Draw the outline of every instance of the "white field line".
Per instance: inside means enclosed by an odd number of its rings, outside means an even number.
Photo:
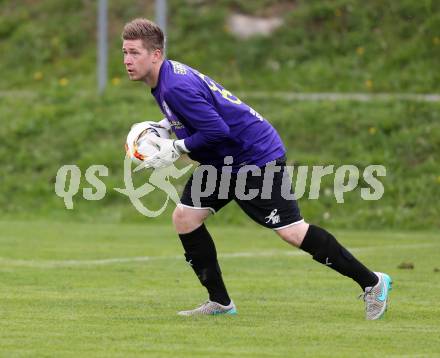
[[[245,91],[237,93],[239,97],[254,99],[265,99],[269,98],[280,99],[291,101],[353,101],[360,102],[383,101],[395,101],[393,100],[408,101],[435,102],[440,102],[440,94],[436,93],[419,94],[413,93],[334,93],[330,92],[316,93],[284,92],[274,92],[258,91],[248,92]]]
[[[184,260],[184,256],[183,255],[165,256],[145,256],[137,257],[115,258],[88,260],[32,260],[0,258],[0,265],[4,266],[40,268],[55,268],[66,267],[93,266],[108,265],[122,263],[144,262],[162,260]],[[277,250],[249,252],[243,252],[219,254],[219,259],[249,258],[268,257],[298,256],[307,255],[305,252],[298,250],[292,251],[288,246],[285,250]],[[429,248],[440,246],[440,244],[409,244],[407,245],[397,245],[381,246],[357,248],[348,248],[352,253],[361,253],[371,251],[385,250]]]
[[[237,94],[240,97],[254,99],[265,99],[269,98],[280,99],[291,101],[351,101],[360,102],[383,101],[393,101],[397,100],[404,101],[435,102],[440,102],[440,93],[366,93],[348,92],[344,93],[340,92],[326,92],[308,93],[300,92],[278,91],[273,92],[263,91],[238,91]],[[17,97],[25,99],[34,99],[39,93],[31,90],[0,90],[0,98]],[[89,96],[93,95],[94,91],[78,91],[77,95]]]

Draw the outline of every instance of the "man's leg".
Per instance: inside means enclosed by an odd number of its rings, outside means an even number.
[[[382,317],[387,308],[388,302],[388,295],[392,285],[392,280],[387,274],[379,272],[372,272],[360,262],[348,251],[341,245],[337,241],[330,233],[319,227],[302,222],[277,230],[278,235],[282,237],[287,242],[311,254],[315,260],[333,269],[342,274],[351,278],[359,284],[364,292],[362,295],[366,305],[366,318],[369,320],[375,320]]]
[[[290,185],[291,181],[285,169],[285,158],[280,158],[275,162],[275,166],[269,163],[264,169],[264,178],[268,173],[267,178],[263,179],[263,175],[253,175],[247,179],[246,184],[247,189],[259,189],[260,194],[250,200],[246,200],[236,197],[237,204],[245,211],[247,215],[261,225],[274,230],[287,242],[311,254],[315,260],[356,281],[364,291],[363,297],[367,305],[367,319],[376,319],[380,317],[386,308],[386,303],[388,292],[391,288],[391,278],[385,274],[372,272],[354,257],[327,231],[317,226],[307,224],[302,217]],[[265,190],[265,182],[270,183],[270,174],[273,174],[270,191]],[[239,176],[238,180],[243,179]],[[286,188],[285,183],[289,184]],[[266,197],[269,192],[270,196]]]
[[[346,249],[336,240],[334,236],[325,230],[317,226],[309,224],[305,222],[301,222],[275,231],[279,236],[287,242],[307,252],[312,255],[314,260],[331,268],[342,274],[351,278],[358,283],[363,290],[367,287],[375,286],[378,282],[378,278],[376,274],[371,271],[360,262]]]
[[[223,281],[220,268],[218,263],[216,249],[213,241],[209,233],[204,224],[204,221],[211,213],[209,209],[201,208],[194,208],[178,205],[173,213],[173,223],[185,250],[185,257],[187,261],[191,266],[202,284],[208,291],[210,301],[216,302],[224,306],[229,306],[231,302]]]

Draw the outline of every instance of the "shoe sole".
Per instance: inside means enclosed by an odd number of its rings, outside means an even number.
[[[187,316],[185,317],[192,316],[206,316],[229,315],[236,315],[238,314],[236,308],[234,307],[226,311],[216,311],[212,313],[206,314],[200,313],[202,314],[192,314],[188,312],[188,313],[185,311],[181,311],[177,313],[177,315],[182,316]]]

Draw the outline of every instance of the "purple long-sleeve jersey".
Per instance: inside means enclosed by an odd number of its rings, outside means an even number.
[[[224,165],[224,157],[233,156],[233,171],[235,172],[243,165],[251,165],[263,166],[267,163],[285,155],[285,148],[277,132],[270,123],[254,110],[220,85],[211,79],[188,66],[175,61],[165,60],[161,66],[157,86],[151,91],[171,126],[178,139],[184,139],[185,145],[190,152],[189,157],[203,164],[209,164],[219,168]]]

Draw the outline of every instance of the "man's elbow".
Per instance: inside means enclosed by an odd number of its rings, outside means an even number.
[[[223,128],[218,128],[214,133],[210,133],[210,135],[208,136],[206,136],[206,141],[210,144],[214,144],[219,143],[230,137],[230,128],[228,127],[221,127]]]

